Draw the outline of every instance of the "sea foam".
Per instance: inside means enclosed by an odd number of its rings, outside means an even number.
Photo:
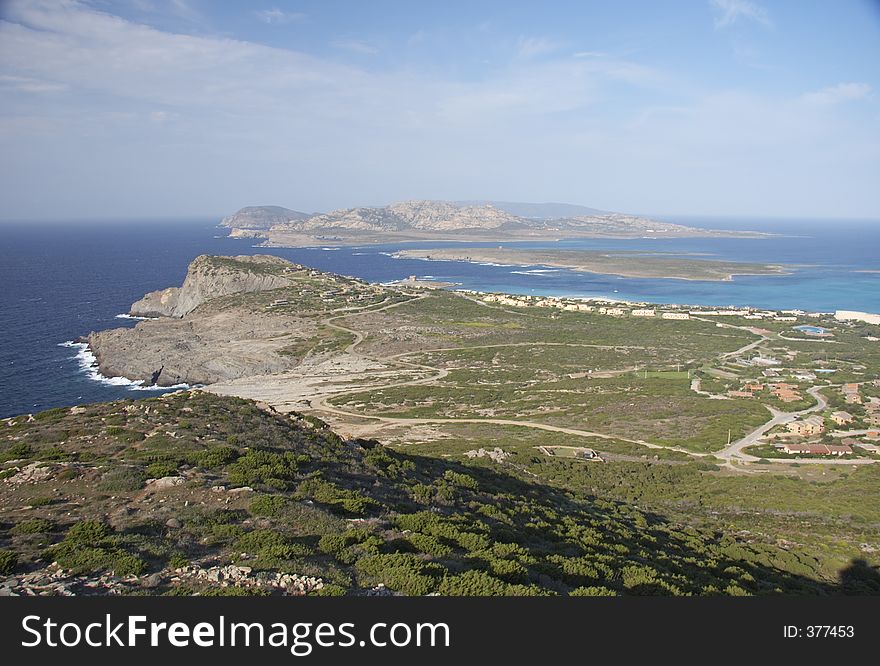
[[[97,359],[91,350],[88,344],[72,341],[68,341],[57,344],[59,346],[78,350],[73,358],[77,361],[81,371],[90,379],[105,385],[124,387],[130,390],[151,391],[162,391],[191,388],[188,384],[183,383],[170,386],[143,385],[144,380],[133,380],[123,377],[108,377],[101,374],[99,368]]]
[[[125,313],[115,315],[115,318],[121,319],[142,321],[147,320],[158,319],[158,317],[154,317],[138,316],[132,315]]]

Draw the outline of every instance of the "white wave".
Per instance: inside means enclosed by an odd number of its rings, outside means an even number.
[[[133,320],[141,321],[146,320],[158,319],[158,317],[136,316],[124,313],[115,315],[115,318]]]
[[[108,377],[101,374],[98,365],[97,359],[91,350],[88,344],[71,341],[60,342],[58,346],[77,349],[75,358],[81,370],[91,380],[107,385],[125,387],[130,390],[151,391],[160,391],[191,388],[188,384],[183,383],[170,386],[144,385],[144,380],[133,380],[123,377]]]
[[[559,272],[559,269],[532,269],[534,270],[516,271],[511,271],[512,274],[531,275],[544,275]]]
[[[322,247],[321,250],[326,251],[335,251],[341,249],[338,247]]]

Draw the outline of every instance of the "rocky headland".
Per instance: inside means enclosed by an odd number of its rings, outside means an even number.
[[[308,339],[317,333],[317,324],[288,310],[269,307],[273,299],[244,299],[241,295],[259,292],[280,292],[296,284],[295,273],[303,274],[303,268],[276,257],[257,255],[233,257],[200,256],[191,263],[183,285],[150,293],[132,305],[130,315],[153,318],[139,323],[133,328],[121,328],[91,333],[85,339],[96,358],[101,375],[112,377],[120,376],[161,386],[171,386],[179,384],[208,384],[247,376],[281,372],[296,365],[296,358],[282,352],[299,338]]]

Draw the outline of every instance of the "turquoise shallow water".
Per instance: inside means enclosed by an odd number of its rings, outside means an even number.
[[[57,406],[143,395],[135,386],[104,381],[90,373],[81,349],[65,344],[91,331],[137,323],[117,317],[146,292],[181,283],[188,263],[200,253],[245,254],[270,252],[320,269],[377,281],[391,281],[413,274],[460,283],[463,288],[531,294],[611,297],[626,300],[705,305],[743,305],[825,311],[847,309],[880,312],[880,223],[760,221],[762,220],[677,220],[701,226],[753,229],[785,234],[763,239],[719,239],[562,241],[554,243],[518,243],[518,247],[578,248],[664,252],[737,261],[797,264],[799,269],[790,276],[741,276],[730,282],[713,282],[624,278],[539,267],[515,267],[397,259],[390,256],[403,245],[357,248],[264,249],[252,247],[252,241],[228,239],[212,220],[107,224],[4,224],[0,254],[0,328],[5,343],[0,347],[0,417]]]

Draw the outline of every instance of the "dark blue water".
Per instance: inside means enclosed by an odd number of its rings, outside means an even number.
[[[685,223],[724,228],[752,228],[786,235],[767,239],[600,240],[505,244],[509,246],[637,250],[647,252],[666,252],[730,260],[797,264],[802,267],[793,275],[784,277],[744,276],[729,282],[633,279],[569,271],[395,259],[389,255],[400,246],[330,249],[264,249],[252,247],[253,240],[228,239],[212,220],[102,224],[4,224],[0,229],[3,241],[0,247],[0,331],[4,340],[0,352],[0,417],[52,407],[144,395],[141,388],[95,380],[83,367],[78,348],[58,346],[95,330],[136,324],[116,317],[146,292],[181,283],[189,262],[199,254],[250,254],[268,252],[325,270],[377,281],[388,281],[414,274],[459,283],[465,288],[489,291],[607,297],[665,303],[756,306],[826,311],[848,309],[880,312],[880,272],[880,259],[880,223],[746,221],[692,219]]]

